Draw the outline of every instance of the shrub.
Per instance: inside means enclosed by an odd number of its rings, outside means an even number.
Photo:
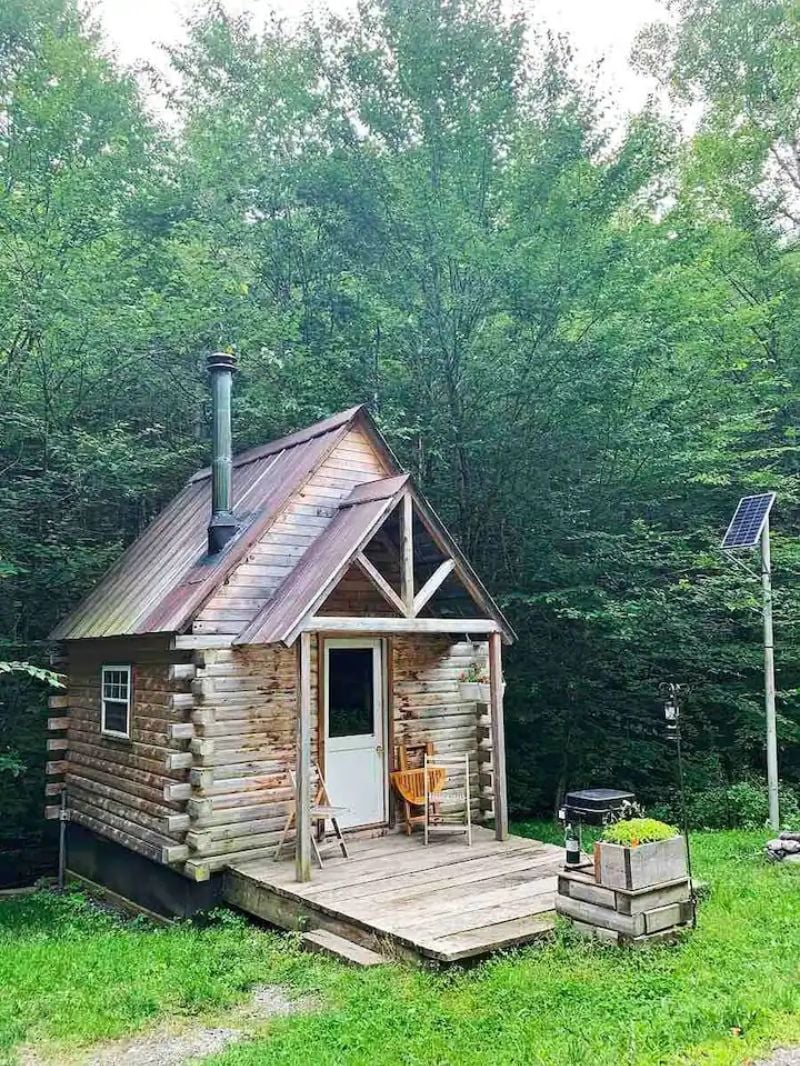
[[[721,783],[687,790],[687,814],[690,827],[700,829],[761,829],[766,826],[768,818],[768,800],[766,782],[762,779],[751,777],[728,784]],[[789,784],[782,784],[780,792],[781,825],[787,828],[800,828],[800,792]],[[677,822],[680,818],[680,801],[677,792],[671,792],[662,803],[648,805],[648,813],[652,817]]]
[[[678,835],[678,831],[675,827],[651,818],[639,818],[618,822],[606,827],[603,832],[602,838],[605,842],[627,846],[634,846],[669,839]]]

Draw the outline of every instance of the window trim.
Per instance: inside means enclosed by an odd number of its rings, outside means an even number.
[[[101,667],[101,735],[120,740],[131,740],[131,735],[133,668],[131,664],[104,663]],[[105,695],[105,676],[107,671],[125,672],[127,679],[127,699],[124,701],[120,699],[107,699]],[[126,732],[106,728],[106,706],[107,702],[118,706],[124,703],[126,708]]]

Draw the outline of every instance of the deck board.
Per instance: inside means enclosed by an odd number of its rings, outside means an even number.
[[[230,902],[284,928],[323,928],[377,949],[391,945],[407,956],[451,962],[524,943],[544,935],[552,926],[557,873],[563,861],[563,849],[516,836],[500,843],[488,829],[476,828],[471,849],[464,840],[436,839],[426,848],[419,833],[409,837],[398,834],[349,842],[350,860],[334,854],[324,860],[324,869],[313,868],[311,883],[295,882],[293,862],[264,859],[233,864],[226,875],[225,892]]]

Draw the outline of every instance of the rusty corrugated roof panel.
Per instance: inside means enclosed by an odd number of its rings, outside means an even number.
[[[292,640],[298,624],[332,589],[344,573],[355,555],[362,549],[395,505],[409,480],[408,474],[374,481],[357,487],[341,505],[331,522],[301,558],[299,562],[278,588],[269,602],[236,639],[235,644],[264,644]]]
[[[357,406],[274,443],[242,453],[234,459],[233,482],[234,513],[243,528],[218,556],[207,556],[207,529],[211,507],[211,484],[208,470],[199,471],[130,547],[81,604],[51,632],[51,640],[76,639],[182,631],[202,603],[226,577],[358,417],[363,408]]]
[[[293,433],[263,445],[256,446],[238,454],[233,457],[233,468],[250,463],[276,453],[308,442],[315,438],[353,423],[359,414],[366,411],[365,405],[356,405]],[[191,478],[191,482],[211,477],[211,466],[198,470]]]

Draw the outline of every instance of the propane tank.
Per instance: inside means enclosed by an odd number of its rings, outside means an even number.
[[[565,866],[576,866],[580,864],[580,844],[576,833],[571,823],[567,823],[565,830]]]

